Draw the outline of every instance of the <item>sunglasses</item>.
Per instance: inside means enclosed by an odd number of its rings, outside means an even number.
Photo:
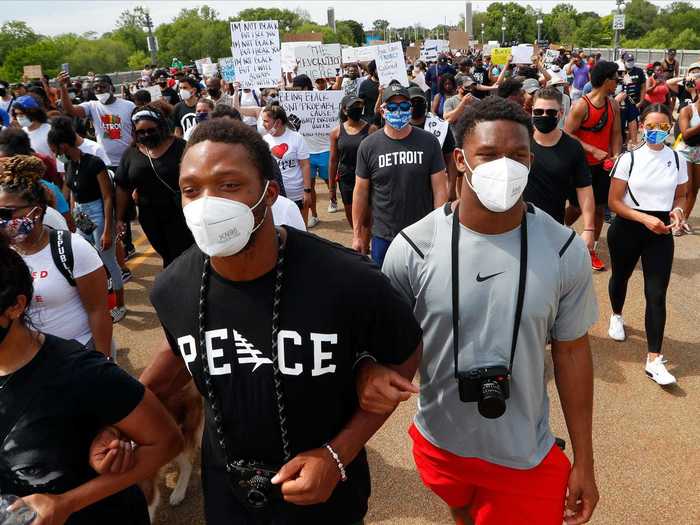
[[[4,207],[0,207],[0,220],[4,220],[8,221],[13,219],[14,213],[19,210],[30,208],[30,204],[26,206],[22,206],[15,208]]]
[[[554,109],[550,109],[534,108],[532,112],[534,116],[542,116],[546,114],[546,115],[550,117],[554,117],[558,116],[559,110]]]
[[[393,112],[400,110],[403,111],[407,111],[411,110],[412,106],[411,101],[403,101],[399,103],[393,102],[387,103],[385,106],[388,111]]]
[[[644,128],[651,131],[654,130],[668,131],[672,128],[671,124],[667,123],[662,123],[654,124],[650,123],[644,125]]]

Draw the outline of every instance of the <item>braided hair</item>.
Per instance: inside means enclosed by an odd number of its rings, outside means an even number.
[[[45,169],[44,163],[36,157],[28,155],[17,155],[0,159],[0,192],[16,194],[30,205],[40,206],[44,211],[48,204],[46,192],[40,181],[44,175]]]
[[[0,232],[0,268],[3,268],[0,272],[0,314],[5,312],[9,308],[17,304],[17,297],[21,295],[25,296],[27,303],[22,319],[25,325],[29,324],[27,312],[30,303],[33,296],[33,280],[29,269],[21,256],[15,250],[10,247],[9,241],[5,235]]]

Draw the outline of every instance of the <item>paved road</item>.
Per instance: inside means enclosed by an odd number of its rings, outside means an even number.
[[[607,338],[607,323],[610,313],[607,291],[609,272],[593,275],[601,316],[591,333],[596,378],[594,426],[597,477],[601,500],[592,523],[613,525],[700,524],[700,416],[700,296],[696,291],[700,285],[698,257],[700,253],[700,236],[687,236],[677,240],[674,267],[669,294],[665,352],[670,362],[670,370],[679,378],[679,386],[664,391],[645,377],[642,365],[645,353],[643,286],[639,269],[630,282],[625,316],[629,340],[623,343],[615,343]],[[373,478],[373,491],[367,523],[374,525],[421,525],[450,523],[449,516],[441,502],[423,487],[414,468],[406,431],[415,410],[415,400],[403,404],[368,445]],[[146,294],[162,264],[142,238],[138,256],[131,264],[135,278],[126,286],[129,315],[115,330],[120,349],[120,363],[136,375],[148,364],[159,337],[159,324]],[[157,519],[159,525],[203,525],[199,479],[194,479],[184,503],[173,509],[166,501],[177,476],[171,466],[166,470],[163,501]],[[332,216],[325,213],[327,202],[325,188],[319,186],[321,223],[313,233],[350,246],[351,234],[341,210]],[[551,421],[556,434],[566,437],[565,425],[552,379],[550,361],[547,377],[551,401]],[[693,218],[693,225],[700,230],[700,220]],[[607,249],[603,246],[601,252],[607,263]],[[319,279],[323,279],[324,269],[319,269]]]

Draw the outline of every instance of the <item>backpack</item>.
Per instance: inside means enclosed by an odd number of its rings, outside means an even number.
[[[629,182],[631,178],[632,171],[634,164],[634,149],[629,152],[630,156],[630,165],[628,173],[627,188],[628,194],[629,192],[630,197],[636,206],[640,206],[639,203],[634,196],[630,188]],[[675,158],[676,168],[678,171],[680,168],[680,162],[678,153],[674,150],[672,150]]]
[[[74,257],[72,247],[71,232],[66,230],[59,230],[49,229],[49,243],[53,261],[56,267],[72,288],[76,286],[74,275]],[[105,271],[107,276],[108,310],[112,308],[116,301],[115,293],[113,289],[112,279],[108,269],[103,265]]]

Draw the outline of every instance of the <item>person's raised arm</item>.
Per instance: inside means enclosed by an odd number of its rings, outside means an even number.
[[[104,291],[107,289],[107,276],[103,266],[86,275],[75,279],[76,286],[82,305],[86,312],[90,329],[96,350],[107,357],[111,357],[111,345],[113,329],[112,321],[107,308],[107,297]]]
[[[80,118],[86,118],[86,113],[83,107],[73,105],[69,95],[67,87],[70,80],[69,74],[62,70],[58,75],[57,79],[60,85],[61,99],[63,110],[66,114]]]

